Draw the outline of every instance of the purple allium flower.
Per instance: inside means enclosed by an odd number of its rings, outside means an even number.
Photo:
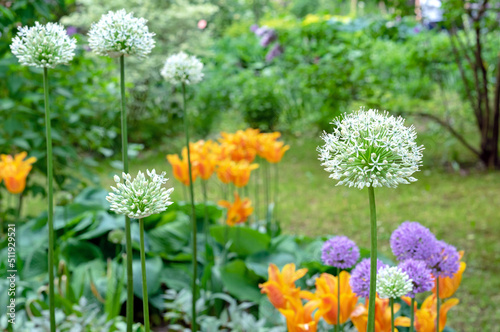
[[[370,275],[370,268],[371,266],[369,258],[366,258],[357,265],[352,272],[350,280],[350,285],[354,293],[361,297],[369,297]],[[377,259],[377,273],[381,269],[388,266],[381,261]]]
[[[458,272],[460,265],[460,256],[457,250],[454,246],[448,244],[443,241],[437,241],[437,249],[434,254],[428,257],[426,261],[428,266],[432,272],[435,277],[448,277],[452,278],[455,273]]]
[[[404,273],[406,272],[413,283],[413,290],[406,295],[412,298],[414,298],[416,294],[421,293],[432,290],[434,283],[434,277],[432,276],[432,272],[427,266],[425,261],[419,260],[409,259],[402,262],[398,265]]]
[[[359,249],[354,242],[345,236],[335,236],[326,241],[323,245],[322,249],[322,253],[321,257],[324,264],[339,268],[345,269],[350,268],[355,265],[358,260],[360,256]]]
[[[270,45],[271,43],[277,39],[277,36],[275,31],[271,29],[261,37],[260,44],[262,47],[266,47]]]
[[[271,30],[273,30],[266,26],[263,26],[258,28],[253,32],[259,37],[262,37],[271,31]]]
[[[410,259],[425,260],[436,252],[437,248],[437,241],[433,233],[427,228],[416,222],[412,222],[406,221],[399,226],[392,234],[390,240],[391,248],[394,254],[399,261]]]
[[[77,28],[74,26],[69,26],[66,30],[68,35],[71,36],[77,33]]]
[[[253,24],[252,26],[251,24],[250,31],[251,31],[255,33],[258,28],[259,30],[259,26],[257,24]]]
[[[277,43],[266,55],[266,60],[267,62],[271,62],[274,58],[279,56],[283,53],[283,49],[279,43]]]

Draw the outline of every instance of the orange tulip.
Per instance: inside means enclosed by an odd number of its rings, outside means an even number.
[[[415,308],[415,320],[414,325],[415,329],[419,332],[436,332],[437,309],[436,296],[433,294],[426,298],[419,309]],[[447,318],[447,313],[451,308],[459,303],[459,299],[453,298],[444,302],[440,307],[439,323],[440,331],[444,331],[443,330],[446,324]],[[402,299],[409,304],[411,299],[407,297],[403,297]],[[409,327],[411,322],[407,322],[407,325],[403,325]]]
[[[389,303],[389,299],[381,299],[377,296],[375,303],[375,332],[391,332],[391,311]],[[359,332],[367,332],[368,314],[368,304],[359,304],[351,315],[351,320],[358,331]],[[406,326],[406,327],[410,325],[410,319],[406,317],[397,317],[395,320],[395,326]],[[394,311],[395,313],[400,310],[400,305],[396,303],[394,306]]]
[[[186,157],[181,160],[177,154],[171,154],[166,157],[171,166],[172,164],[174,177],[183,184],[187,186],[190,184],[189,173],[189,167],[188,162]],[[197,175],[198,177],[197,169],[193,167],[192,170],[192,174],[193,182],[196,181]]]
[[[317,326],[320,316],[315,314],[313,318],[312,314],[316,309],[321,301],[317,300],[307,302],[304,306],[299,296],[292,297],[286,296],[288,300],[286,304],[286,308],[279,309],[280,313],[281,313],[285,316],[287,323],[287,328],[288,332],[317,332]]]
[[[237,224],[246,222],[248,218],[253,212],[253,208],[251,205],[251,201],[247,198],[241,200],[238,194],[236,192],[234,193],[235,199],[234,203],[224,200],[218,202],[219,205],[228,209],[226,222],[229,226],[233,226]]]
[[[282,135],[278,132],[274,132],[272,133],[263,133],[259,135],[256,144],[256,148],[257,152],[260,157],[265,158],[265,147],[269,145],[271,145],[276,142],[276,140]]]
[[[459,269],[452,278],[444,277],[434,278],[440,281],[435,280],[435,284],[439,281],[439,299],[443,299],[451,297],[457,290],[460,285],[462,278],[463,273],[466,268],[466,262],[461,261]],[[460,251],[460,260],[463,257],[464,251]],[[436,285],[432,290],[435,295],[436,292]]]
[[[232,175],[231,169],[233,161],[227,159],[219,162],[216,170],[217,176],[221,182],[227,184],[231,182],[233,178]]]
[[[250,164],[244,160],[239,162],[235,162],[231,160],[225,160],[220,162],[219,162],[217,170],[216,170],[218,178],[224,183],[233,182],[236,187],[243,187],[247,185],[251,175],[251,171],[259,167],[259,164]]]
[[[238,162],[244,160],[250,163],[253,162],[257,153],[256,144],[259,133],[259,129],[253,129],[249,128],[244,131],[240,130],[233,134],[222,132],[221,133],[222,138],[218,140],[223,145],[233,146],[234,147],[231,151],[229,156],[232,161]]]
[[[232,175],[233,179],[232,180],[235,186],[240,188],[246,186],[248,183],[250,178],[251,172],[251,171],[256,169],[260,166],[257,164],[250,164],[246,161],[242,161],[238,163],[233,163],[231,168],[230,171]]]
[[[284,266],[281,272],[275,264],[269,264],[268,271],[269,278],[267,282],[259,285],[261,292],[267,294],[268,298],[275,308],[280,309],[287,309],[287,303],[291,298],[302,297],[311,297],[312,294],[308,292],[301,292],[299,287],[298,289],[294,282],[301,278],[307,273],[307,269],[300,269],[296,271],[295,264],[291,263]]]
[[[198,175],[204,180],[208,180],[212,175],[215,170],[217,160],[216,156],[213,152],[215,143],[210,140],[206,141],[201,140],[194,143],[190,143],[190,150],[192,166],[196,173]],[[184,147],[182,151],[183,158],[187,160],[187,149]]]
[[[324,272],[320,277],[316,279],[316,290],[314,297],[320,301],[318,313],[328,324],[337,325],[338,298],[337,285],[338,278]],[[341,304],[340,315],[340,323],[343,324],[347,321],[357,305],[358,298],[352,290],[349,284],[350,274],[343,270],[340,274],[340,300]]]
[[[36,162],[37,159],[35,157],[31,157],[25,160],[28,152],[21,152],[13,157],[9,155],[0,155],[0,182],[3,178],[6,187],[9,192],[13,194],[18,194],[24,191],[26,184],[26,179],[32,168],[32,164]]]
[[[263,147],[262,155],[268,162],[272,163],[276,163],[280,162],[283,156],[287,150],[289,150],[290,146],[289,145],[285,145],[285,147],[283,142],[270,142],[272,143],[265,144]]]

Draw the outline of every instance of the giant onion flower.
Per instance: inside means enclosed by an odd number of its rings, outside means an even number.
[[[366,258],[361,261],[352,271],[350,280],[350,284],[352,289],[358,296],[363,297],[369,297],[370,275],[370,270],[371,264],[370,259]],[[381,261],[377,259],[377,272],[388,266]]]
[[[19,31],[17,35],[13,40],[10,46],[12,52],[18,59],[21,65],[45,68],[53,68],[60,64],[66,64],[73,59],[76,46],[76,39],[69,37],[63,26],[57,23],[48,23],[44,26],[37,21],[33,27],[19,27]]]
[[[408,184],[417,180],[412,176],[414,172],[418,171],[421,164],[423,146],[418,146],[416,142],[416,133],[413,126],[409,127],[404,126],[404,119],[400,117],[389,116],[387,112],[380,113],[376,110],[360,110],[350,114],[345,114],[333,121],[335,128],[332,133],[324,133],[322,138],[326,143],[318,149],[324,169],[331,173],[330,177],[339,181],[336,185],[344,185],[361,189],[365,187],[389,187],[394,188],[401,184]]]
[[[416,222],[405,221],[392,233],[390,240],[391,249],[399,261],[410,259],[425,260],[434,254],[438,248],[438,243],[433,233],[427,228]]]
[[[405,272],[412,281],[413,285],[413,289],[406,296],[414,298],[416,294],[425,292],[429,291],[433,288],[434,282],[434,278],[430,269],[426,265],[425,261],[409,259],[398,265],[404,273]]]
[[[402,271],[400,267],[387,267],[380,270],[377,275],[377,292],[380,298],[391,298],[393,299],[398,298],[407,294],[413,290],[413,284],[407,273]]]
[[[149,32],[146,19],[134,17],[132,13],[128,13],[123,9],[115,12],[111,11],[101,17],[97,23],[93,23],[88,34],[89,38],[89,45],[92,50],[99,55],[112,57],[129,56],[136,56],[139,58],[143,58],[151,52],[155,45],[153,37],[156,34]]]
[[[354,241],[345,236],[336,236],[329,239],[323,244],[321,257],[324,264],[335,267],[339,268],[346,269],[350,268],[355,265],[358,260],[360,256],[359,248],[357,246]]]
[[[147,170],[148,179],[140,170],[133,180],[129,174],[122,173],[123,184],[119,176],[115,175],[114,179],[116,183],[116,187],[111,187],[114,193],[109,193],[106,198],[111,204],[111,210],[119,214],[127,215],[130,218],[141,219],[151,215],[165,211],[170,204],[171,206],[170,195],[174,190],[173,188],[167,189],[161,186],[169,179],[164,179],[165,173],[158,175],[154,169],[151,171]]]
[[[190,56],[183,52],[178,53],[170,56],[166,61],[161,71],[162,76],[173,85],[184,84],[189,85],[199,83],[202,79],[204,75],[202,72],[203,64],[196,56]]]

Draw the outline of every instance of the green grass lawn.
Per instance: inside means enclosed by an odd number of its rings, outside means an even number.
[[[465,250],[466,269],[461,286],[455,296],[460,299],[460,304],[449,312],[448,325],[459,331],[499,331],[500,319],[500,251],[500,172],[481,173],[471,172],[466,175],[455,173],[448,173],[423,167],[422,172],[416,174],[418,181],[410,185],[402,185],[396,189],[376,189],[378,221],[379,251],[392,258],[389,242],[392,231],[405,220],[417,221],[430,228],[438,238],[456,246],[460,250]],[[369,222],[368,191],[335,186],[335,181],[330,179],[317,160],[316,146],[321,143],[319,138],[305,139],[285,139],[292,146],[280,164],[279,217],[284,232],[314,236],[332,234],[347,235],[356,241],[360,247],[369,247]],[[175,186],[174,200],[184,200],[182,185],[173,179],[170,166],[166,163],[165,154],[179,152],[182,145],[180,141],[174,141],[169,150],[143,153],[140,159],[131,160],[131,173],[136,173],[138,169],[154,168],[167,171],[171,185]],[[217,180],[210,180],[209,200],[216,201],[223,198]],[[112,176],[115,172],[108,166],[100,169],[102,185],[107,186],[113,183]],[[38,205],[43,208],[42,202],[29,202],[31,213]],[[196,198],[202,200],[198,189]]]
[[[500,190],[500,172],[458,174],[423,168],[416,176],[418,181],[410,185],[402,185],[396,189],[376,189],[378,221],[379,251],[392,258],[389,241],[392,231],[405,220],[417,221],[430,228],[438,238],[456,246],[460,250],[465,250],[466,269],[461,286],[455,296],[460,299],[460,304],[449,312],[448,325],[459,331],[499,331],[500,317],[500,277]],[[291,147],[280,165],[279,216],[284,232],[314,236],[329,234],[333,235],[340,234],[349,236],[362,247],[369,248],[369,222],[368,191],[335,186],[335,181],[330,179],[319,163],[315,149],[320,143],[319,139],[288,140]],[[148,153],[145,157],[131,163],[132,172],[148,167],[164,170],[171,176],[171,170],[163,154]],[[216,179],[210,183],[209,199],[215,201],[222,198]],[[177,190],[173,199],[183,199],[183,191],[180,184],[172,179]],[[111,171],[103,172],[103,181],[111,185]],[[196,198],[202,200],[198,190]],[[181,147],[174,147],[172,152]]]

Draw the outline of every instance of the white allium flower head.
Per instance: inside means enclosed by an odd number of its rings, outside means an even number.
[[[76,46],[76,39],[69,37],[63,26],[57,23],[49,23],[45,25],[36,22],[34,27],[19,27],[19,31],[16,37],[14,37],[10,47],[13,53],[22,65],[45,68],[53,68],[59,64],[66,64],[73,59]]]
[[[417,181],[411,174],[418,171],[421,164],[423,146],[417,146],[416,139],[417,135],[414,126],[406,127],[403,118],[391,116],[385,111],[381,113],[372,109],[365,111],[362,107],[359,111],[336,118],[332,123],[335,127],[332,133],[324,133],[321,138],[326,142],[323,146],[318,148],[319,158],[326,171],[331,173],[330,178],[340,180],[336,185],[344,185],[361,189],[365,187],[387,187],[394,188],[401,184],[407,184]]]
[[[121,55],[130,56],[136,56],[139,58],[143,58],[151,52],[155,45],[153,37],[155,34],[149,31],[146,19],[133,17],[133,13],[128,13],[123,9],[115,12],[111,11],[103,15],[97,23],[93,23],[88,34],[89,38],[89,46],[94,52],[100,55],[112,57],[120,57]]]
[[[199,83],[202,79],[204,75],[202,72],[203,64],[197,57],[189,55],[183,52],[177,53],[168,57],[162,70],[161,69],[161,74],[164,78],[166,80],[175,85],[181,84],[185,84],[187,85]]]
[[[398,298],[407,294],[413,290],[413,283],[409,276],[398,267],[394,266],[395,267],[387,267],[380,270],[377,274],[376,286],[376,290],[380,298]]]
[[[173,188],[167,189],[161,186],[169,179],[164,178],[165,172],[158,175],[154,169],[151,171],[147,170],[148,179],[140,170],[133,180],[129,174],[122,173],[123,184],[118,174],[114,176],[116,187],[111,186],[113,192],[108,194],[106,198],[111,204],[111,210],[119,214],[122,214],[135,219],[139,219],[165,211],[170,204],[171,206],[170,196],[174,189]]]

